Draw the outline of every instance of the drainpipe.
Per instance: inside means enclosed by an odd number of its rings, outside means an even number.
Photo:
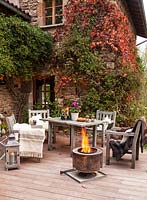
[[[0,1],[0,4],[12,11],[16,13],[28,21],[31,21],[31,16],[28,14],[24,14],[26,13],[22,11],[18,8],[17,7],[17,6],[10,4],[9,3],[4,1]]]

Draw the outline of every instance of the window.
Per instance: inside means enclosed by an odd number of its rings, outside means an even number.
[[[43,108],[45,108],[49,105],[48,104],[49,101],[54,102],[55,100],[55,94],[54,90],[55,82],[55,78],[54,76],[50,76],[50,78],[38,80],[39,79],[35,79],[33,85],[33,105],[39,105]]]
[[[63,23],[63,0],[46,0],[45,3],[45,17],[46,25],[50,25],[59,24]]]

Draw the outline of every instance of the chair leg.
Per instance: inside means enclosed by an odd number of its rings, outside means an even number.
[[[132,156],[131,167],[133,169],[135,169],[135,165],[136,155],[136,149],[134,150],[133,148],[132,152]]]
[[[105,128],[103,123],[102,128],[102,147],[104,147],[105,143],[105,129],[103,128]]]
[[[132,158],[131,168],[134,169],[135,169],[135,159]]]
[[[136,149],[136,160],[139,160],[139,142],[137,142]]]
[[[113,151],[112,152],[112,157],[115,158],[115,155]]]
[[[110,135],[106,134],[108,135],[105,137],[107,137],[106,146],[106,165],[109,165],[110,163],[110,144],[109,143],[110,139]]]

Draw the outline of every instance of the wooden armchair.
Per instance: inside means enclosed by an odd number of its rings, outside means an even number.
[[[144,133],[144,128],[145,122],[142,120],[138,120],[133,128],[131,132],[125,132],[110,130],[106,130],[106,165],[109,165],[110,163],[110,149],[112,149],[112,157],[119,161],[123,155],[124,156],[126,154],[131,154],[131,168],[135,169],[135,161],[139,159],[139,145],[142,137]],[[126,138],[126,140],[122,142],[119,140],[111,139],[111,137],[112,135],[114,139],[114,136],[125,136]]]

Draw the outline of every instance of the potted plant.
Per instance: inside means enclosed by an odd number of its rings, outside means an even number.
[[[72,120],[76,121],[79,115],[79,114],[81,107],[77,101],[73,101],[70,108],[71,117],[71,121]]]

